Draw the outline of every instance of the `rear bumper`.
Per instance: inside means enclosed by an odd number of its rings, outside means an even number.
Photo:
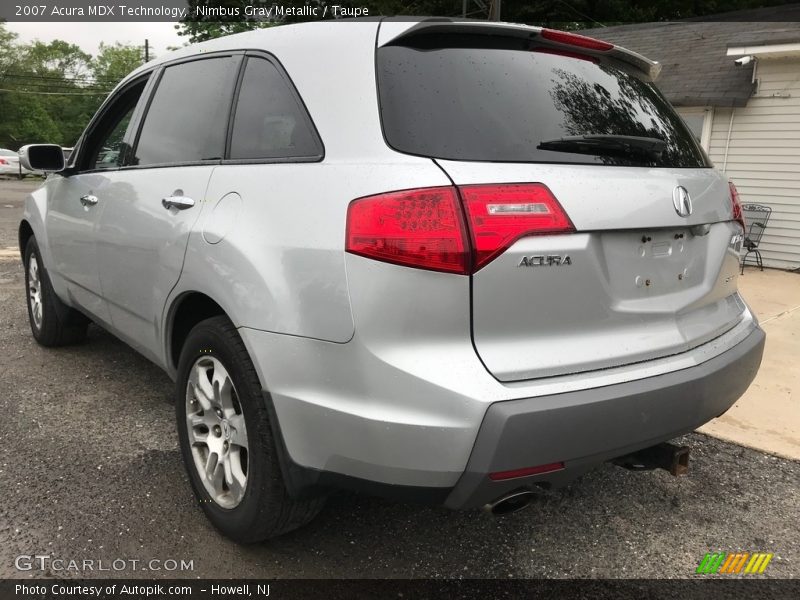
[[[472,507],[497,498],[507,490],[544,483],[555,486],[572,479],[595,464],[688,432],[727,410],[744,391],[757,372],[765,338],[748,310],[738,325],[715,340],[681,354],[606,370],[504,384],[493,378],[480,363],[468,338],[435,329],[443,324],[434,321],[412,322],[399,317],[393,326],[389,310],[380,340],[357,334],[350,342],[341,344],[244,328],[239,330],[263,382],[269,383],[266,401],[273,414],[272,422],[283,451],[282,463],[290,493],[297,496],[330,487],[353,488],[385,496],[454,507]],[[558,473],[496,483],[488,480],[488,473],[562,461],[567,467]],[[469,332],[468,323],[450,328]]]
[[[544,485],[555,487],[565,484],[599,463],[672,438],[691,431],[728,410],[745,391],[757,373],[763,353],[765,333],[757,326],[749,336],[726,352],[696,366],[644,379],[598,388],[540,397],[494,403],[488,409],[480,429],[465,471],[446,499],[445,505],[452,508],[474,508],[482,506],[511,491]],[[501,481],[489,480],[489,473],[549,464],[563,461],[565,469],[556,472]]]

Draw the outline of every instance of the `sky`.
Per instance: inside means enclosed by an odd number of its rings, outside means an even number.
[[[61,39],[79,46],[85,51],[93,55],[97,54],[100,41],[110,45],[116,42],[130,44],[143,45],[145,38],[149,41],[153,56],[166,54],[168,46],[181,46],[189,40],[178,36],[173,22],[117,22],[101,23],[79,22],[6,22],[6,28],[18,34],[18,41],[25,43],[37,39],[43,42]]]

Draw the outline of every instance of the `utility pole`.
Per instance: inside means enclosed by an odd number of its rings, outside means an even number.
[[[501,8],[502,0],[492,0],[490,5],[489,16],[489,20],[500,21],[501,19]]]
[[[471,14],[482,13],[487,15],[487,19],[497,21],[501,20],[501,4],[502,0],[471,0],[479,9]],[[468,6],[471,4],[470,0],[462,0],[462,17],[467,19],[468,11]]]
[[[149,40],[145,38],[144,53],[144,63],[149,62]]]

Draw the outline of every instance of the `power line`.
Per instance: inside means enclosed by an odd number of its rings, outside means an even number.
[[[108,94],[113,90],[98,88],[86,88],[66,86],[36,85],[19,85],[12,82],[6,82],[0,81],[0,85],[9,85],[14,89],[18,90],[45,91],[77,92],[88,93],[101,93]]]
[[[97,96],[106,95],[112,91],[117,82],[112,83],[104,83],[99,80],[92,81],[77,77],[64,77],[6,72],[0,76],[0,84],[12,84],[16,89],[11,90],[4,87],[4,91],[33,95],[85,96]]]
[[[16,93],[30,95],[49,95],[72,96],[103,96],[107,95],[107,92],[91,92],[87,93],[67,92],[48,92],[36,91],[16,90],[0,88],[0,92]]]
[[[63,83],[26,82],[8,81],[0,76],[0,83],[6,83],[25,88],[39,88],[74,91],[85,91],[110,92],[114,88],[99,86],[85,86],[73,85],[67,82]]]
[[[13,89],[21,91],[29,90],[34,91],[72,92],[91,93],[109,94],[112,90],[99,88],[87,88],[67,86],[37,85],[25,84],[21,85],[14,82],[5,82],[0,79],[0,85],[11,85]]]
[[[579,15],[587,19],[593,23],[599,25],[604,28],[608,26],[594,19],[588,15],[580,11],[574,7],[564,0],[558,0],[556,1],[566,6],[573,11]]]
[[[31,79],[53,80],[64,81],[81,81],[91,83],[101,83],[116,84],[119,80],[112,78],[101,78],[77,76],[72,77],[62,76],[21,73],[5,72],[3,76]]]

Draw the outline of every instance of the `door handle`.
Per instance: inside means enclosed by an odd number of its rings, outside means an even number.
[[[80,197],[81,204],[85,207],[90,207],[96,205],[98,202],[98,198],[92,194],[88,194]]]
[[[162,204],[165,209],[169,209],[174,208],[178,210],[184,210],[192,207],[195,205],[195,201],[191,197],[184,196],[181,190],[177,190],[170,196],[162,199]]]

